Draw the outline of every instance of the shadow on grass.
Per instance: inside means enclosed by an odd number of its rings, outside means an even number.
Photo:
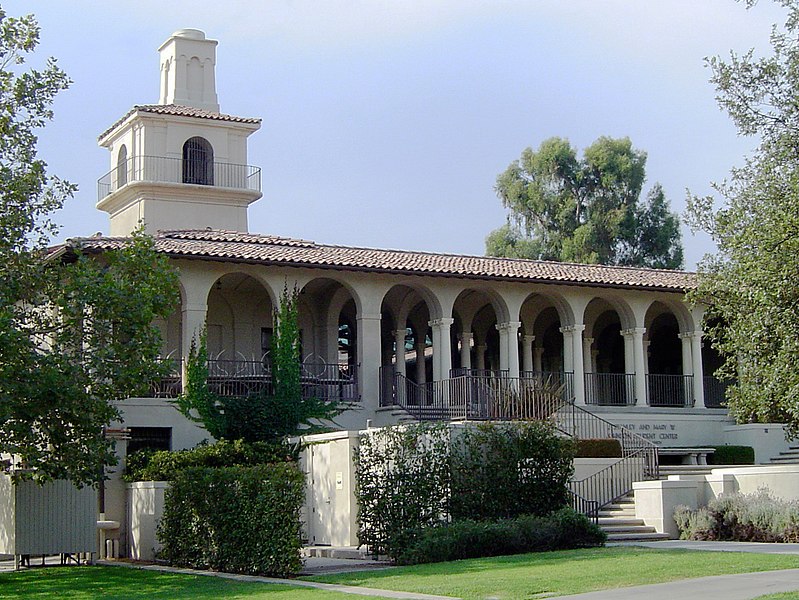
[[[274,594],[280,596],[297,589],[285,586],[238,582],[207,576],[194,576],[146,571],[117,567],[75,567],[38,568],[14,573],[0,574],[0,599],[55,599],[82,600],[92,598],[102,598],[106,600],[168,599],[181,600],[209,600],[223,597],[240,599],[270,597]]]

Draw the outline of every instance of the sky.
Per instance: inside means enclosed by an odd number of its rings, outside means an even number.
[[[75,83],[55,101],[55,119],[39,135],[39,151],[53,173],[79,185],[79,191],[54,218],[62,226],[59,239],[108,231],[108,215],[96,209],[96,180],[111,168],[109,152],[97,146],[97,136],[135,104],[157,103],[159,79],[158,47],[178,28],[198,28],[220,43],[217,49],[217,91],[222,113],[263,118],[261,129],[249,139],[249,163],[262,168],[263,198],[249,208],[249,231],[301,238],[322,243],[481,255],[486,234],[506,221],[506,212],[494,191],[495,178],[526,149],[552,136],[565,137],[580,151],[601,136],[629,137],[635,147],[648,153],[646,191],[656,182],[662,184],[674,212],[683,213],[687,191],[704,196],[753,150],[757,140],[739,137],[730,119],[717,106],[704,57],[750,50],[768,54],[771,24],[783,22],[783,9],[766,0],[747,10],[744,3],[731,0],[324,0],[216,1],[0,0],[9,16],[34,12],[42,28],[40,47],[29,63],[40,67],[47,56],[54,56]],[[704,254],[715,250],[709,239],[682,227],[687,269],[693,269]]]

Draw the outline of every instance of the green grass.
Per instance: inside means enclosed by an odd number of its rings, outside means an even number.
[[[766,595],[758,597],[754,600],[799,600],[799,591],[794,592],[788,592],[773,594]]]
[[[361,596],[291,586],[238,582],[216,577],[162,573],[119,567],[47,567],[12,573],[0,574],[0,599],[42,599],[85,600],[89,599],[122,600],[168,599],[173,600],[215,600],[221,598],[234,600],[353,600]]]
[[[615,547],[531,554],[505,557],[468,560],[400,568],[391,570],[311,577],[311,580],[395,590],[457,596],[466,599],[493,597],[500,599],[524,599],[547,593],[561,595],[669,581],[693,577],[795,568],[799,568],[799,556],[758,554],[731,552],[702,552]]]

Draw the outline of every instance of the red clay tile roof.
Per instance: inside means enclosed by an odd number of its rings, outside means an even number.
[[[97,137],[99,142],[134,113],[141,112],[175,116],[183,116],[225,121],[250,124],[260,124],[261,119],[257,118],[242,117],[204,110],[192,107],[171,104],[165,105],[153,104],[155,105],[136,105],[122,117],[106,130]]]
[[[695,273],[669,270],[578,264],[478,256],[440,254],[423,252],[326,245],[309,241],[275,236],[216,230],[161,231],[154,237],[157,250],[176,258],[201,259],[230,262],[359,271],[481,279],[642,289],[683,292],[696,286]],[[124,244],[126,238],[93,237],[70,239],[67,246],[83,248],[86,252],[101,252]]]

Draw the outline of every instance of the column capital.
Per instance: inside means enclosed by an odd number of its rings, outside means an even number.
[[[536,337],[535,335],[524,335],[523,337],[523,341],[526,343],[532,343],[534,340],[535,342]]]
[[[382,315],[379,313],[375,314],[362,314],[356,315],[356,320],[376,320],[378,321],[382,319]]]
[[[574,324],[572,325],[564,326],[560,328],[560,332],[565,334],[582,333],[586,328],[584,324]]]
[[[474,334],[470,331],[466,332],[462,332],[458,334],[459,339],[464,340],[470,340],[474,339]]]
[[[596,338],[584,337],[583,340],[584,344],[590,345],[594,343],[595,339]]]
[[[495,328],[499,331],[518,331],[522,324],[518,321],[510,321],[506,322],[495,324]]]
[[[678,334],[678,339],[685,340],[691,339],[692,335],[693,337],[694,332],[682,332]]]
[[[698,330],[694,330],[693,332],[689,332],[692,337],[701,339],[704,335],[704,331],[700,329]]]
[[[395,336],[403,336],[403,337],[407,335],[407,330],[405,329],[397,329],[399,330],[395,330]]]
[[[434,319],[427,322],[430,327],[442,327],[446,326],[447,327],[451,326],[454,322],[454,318],[442,317],[443,318]]]
[[[638,327],[636,328],[631,328],[620,331],[621,335],[634,337],[635,336],[643,336],[647,329],[642,327]]]

